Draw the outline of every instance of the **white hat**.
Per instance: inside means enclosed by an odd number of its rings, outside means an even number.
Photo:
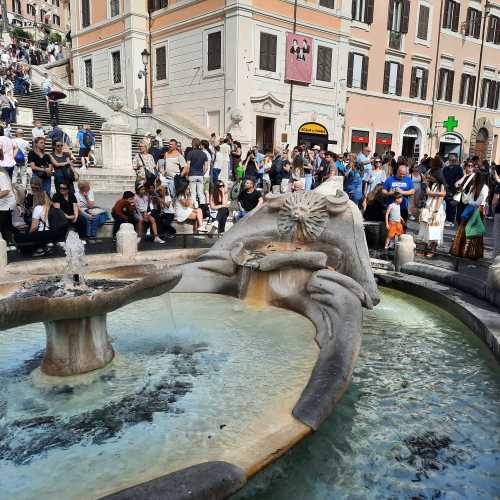
[[[321,151],[321,147],[318,145],[314,145],[312,149],[317,151]]]

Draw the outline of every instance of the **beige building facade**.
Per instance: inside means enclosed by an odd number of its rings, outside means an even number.
[[[482,158],[500,161],[498,138],[500,131],[499,93],[500,89],[500,3],[471,0],[377,0],[373,18],[365,19],[366,10],[358,9],[370,3],[364,0],[354,0],[353,7],[347,80],[347,113],[343,144],[345,149],[358,150],[365,145],[380,153],[392,149],[397,155],[418,158],[425,153],[432,155],[439,151],[446,156],[452,151],[462,158],[476,154]]]
[[[257,144],[267,151],[278,145],[302,141],[325,144],[334,151],[358,150],[365,144],[380,153],[391,150],[408,157],[455,152],[463,157],[473,154],[499,161],[498,135],[500,130],[499,92],[500,88],[500,1],[469,0],[296,0],[71,0],[72,62],[75,84],[90,88],[102,96],[117,95],[123,98],[128,109],[139,113],[144,103],[145,80],[137,78],[144,68],[140,54],[146,49],[150,54],[147,90],[155,116],[208,133],[231,133],[245,144]],[[287,37],[291,32],[312,42],[312,76],[306,84],[291,84],[286,75]]]
[[[69,17],[69,0],[6,0],[9,24],[15,27],[19,27],[31,33],[35,39],[41,39],[45,34],[47,29],[64,35],[70,30]]]

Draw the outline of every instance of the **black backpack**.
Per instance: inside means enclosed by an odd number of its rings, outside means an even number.
[[[48,214],[49,229],[56,232],[67,232],[69,228],[69,223],[66,217],[64,212],[60,209],[54,207],[50,207]]]
[[[86,148],[90,148],[93,144],[93,137],[91,133],[89,132],[84,132],[83,137],[83,143]]]

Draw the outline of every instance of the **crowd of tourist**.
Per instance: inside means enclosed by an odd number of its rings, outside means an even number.
[[[420,161],[397,158],[394,152],[388,151],[381,155],[372,152],[366,146],[358,153],[335,154],[316,145],[299,145],[293,148],[285,147],[270,153],[251,146],[245,155],[241,144],[229,134],[221,139],[212,134],[209,140],[194,139],[185,149],[176,139],[165,141],[158,129],[155,134],[150,134],[139,144],[139,152],[132,161],[136,176],[136,193],[127,192],[112,212],[115,222],[115,233],[123,222],[134,223],[141,238],[148,225],[156,242],[175,233],[171,222],[192,223],[195,233],[216,232],[223,233],[228,219],[235,223],[261,204],[268,193],[281,193],[312,190],[333,177],[342,177],[343,189],[362,212],[366,221],[383,222],[387,230],[386,248],[393,246],[396,239],[407,230],[409,220],[419,224],[418,239],[424,244],[423,255],[430,258],[434,256],[438,246],[443,243],[445,226],[457,226],[456,237],[450,250],[453,255],[477,259],[483,256],[484,218],[493,216],[498,206],[500,168],[476,157],[467,159],[462,165],[453,153],[447,158],[423,156]],[[126,205],[125,214],[120,211]]]

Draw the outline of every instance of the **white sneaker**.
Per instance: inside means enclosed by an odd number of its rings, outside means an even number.
[[[212,223],[212,227],[218,229],[219,225],[219,222],[216,220],[215,219]]]
[[[155,242],[153,243],[158,243],[162,244],[166,242],[160,238],[161,237],[157,237],[159,236],[155,237],[153,241]]]
[[[140,244],[142,240],[142,238],[141,237],[137,237],[137,243]]]
[[[198,232],[204,232],[204,233],[208,232],[208,229],[206,224],[203,224],[198,230]]]

